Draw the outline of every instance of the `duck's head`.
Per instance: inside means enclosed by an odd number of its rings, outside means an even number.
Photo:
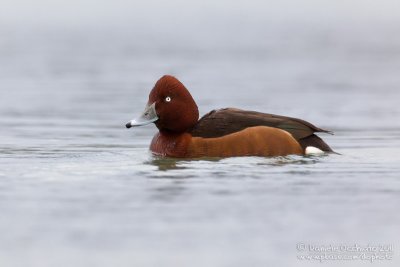
[[[190,93],[180,81],[174,77],[169,75],[165,75],[158,80],[149,95],[149,99],[146,108],[140,117],[131,121],[126,124],[127,128],[146,125],[154,122],[159,130],[179,133],[184,132],[192,128],[197,123],[199,116],[198,108]]]

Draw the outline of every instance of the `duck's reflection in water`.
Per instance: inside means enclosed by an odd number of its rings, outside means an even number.
[[[157,167],[159,171],[168,171],[173,170],[188,169],[187,165],[194,162],[206,161],[213,162],[217,162],[221,160],[223,158],[194,158],[190,159],[186,158],[185,159],[166,157],[156,156],[152,156],[151,160],[146,161],[145,164],[152,165]]]

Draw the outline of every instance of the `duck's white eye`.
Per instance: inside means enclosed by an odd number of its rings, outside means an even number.
[[[165,98],[166,103],[167,102],[170,102],[171,100],[171,96],[170,98],[169,96]]]

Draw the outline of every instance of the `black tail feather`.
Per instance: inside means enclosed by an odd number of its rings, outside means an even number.
[[[311,146],[315,147],[325,152],[334,152],[321,138],[314,134],[313,134],[309,136],[298,140],[304,151],[307,148],[305,147]]]

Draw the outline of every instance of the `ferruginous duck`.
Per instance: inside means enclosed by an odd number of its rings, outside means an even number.
[[[199,113],[197,105],[189,92],[183,84],[173,76],[165,75],[158,80],[150,93],[148,103],[142,115],[138,118],[127,123],[125,127],[129,128],[146,125],[152,123],[156,125],[159,131],[153,138],[149,149],[155,154],[161,156],[182,158],[217,157],[260,156],[283,156],[293,154],[301,155],[310,154],[320,154],[326,152],[333,152],[331,148],[320,138],[313,133],[317,132],[332,133],[300,119],[231,108],[214,110],[205,115],[199,120]]]

